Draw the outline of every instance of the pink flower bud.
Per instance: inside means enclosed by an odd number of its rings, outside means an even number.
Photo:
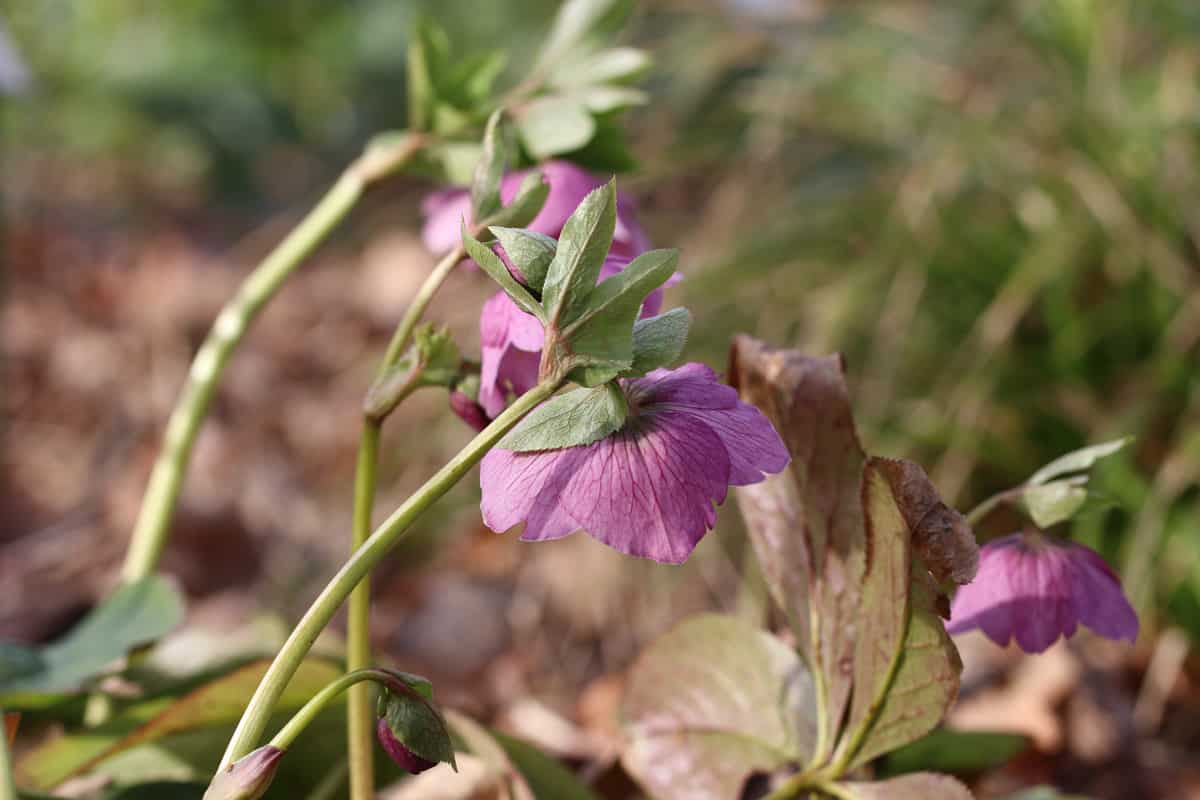
[[[377,737],[381,745],[390,758],[400,767],[410,773],[417,774],[435,766],[436,762],[419,757],[410,749],[396,738],[391,729],[386,718],[379,718],[376,729]]]
[[[202,800],[258,800],[265,794],[275,775],[280,761],[285,751],[276,747],[267,745],[253,751],[214,776]]]

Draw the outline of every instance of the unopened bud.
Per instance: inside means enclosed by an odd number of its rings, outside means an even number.
[[[265,794],[275,775],[280,761],[285,751],[279,748],[267,745],[253,751],[215,775],[203,797],[203,800],[258,800]]]
[[[456,389],[450,392],[449,403],[452,410],[456,415],[472,428],[477,431],[482,431],[491,422],[482,406],[463,391]]]
[[[409,748],[397,739],[389,726],[386,718],[379,718],[376,730],[378,740],[385,751],[398,766],[410,773],[417,774],[434,766],[437,762],[422,758],[413,753]]]

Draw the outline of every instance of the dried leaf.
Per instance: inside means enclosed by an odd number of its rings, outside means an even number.
[[[973,800],[973,795],[961,782],[949,776],[933,773],[924,772],[911,774],[881,782],[853,782],[841,783],[837,786],[855,800]]]
[[[944,504],[922,466],[906,460],[878,459],[879,467],[890,482],[893,494],[911,534],[913,549],[937,582],[964,585],[974,579],[978,566],[978,547],[971,529],[965,518],[957,511]]]
[[[865,456],[856,435],[841,357],[809,358],[795,351],[775,349],[747,336],[738,336],[733,343],[729,378],[744,400],[759,407],[779,431],[793,458],[788,470],[761,483],[738,489],[738,499],[758,558],[774,599],[787,615],[808,665],[827,674],[826,715],[832,726],[841,719],[850,693],[853,651],[858,621],[859,590],[865,566],[860,485]]]
[[[654,643],[633,667],[621,712],[628,742],[622,757],[625,768],[658,800],[703,800],[738,796],[748,775],[804,760],[811,754],[815,739],[814,697],[811,677],[793,651],[776,638],[729,616],[703,615],[689,619]]]

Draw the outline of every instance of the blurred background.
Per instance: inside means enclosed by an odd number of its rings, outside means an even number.
[[[1032,660],[964,636],[965,689],[951,726],[1025,733],[1032,744],[1003,766],[974,770],[981,798],[1043,783],[1097,798],[1200,797],[1200,492],[1200,6],[1192,0],[646,0],[624,36],[657,59],[646,85],[653,101],[628,119],[638,169],[624,179],[656,244],[680,247],[686,280],[668,295],[697,318],[687,356],[722,369],[735,331],[816,353],[844,352],[866,449],[923,463],[948,501],[966,509],[1071,448],[1130,434],[1135,445],[1099,466],[1095,487],[1109,502],[1073,522],[1071,533],[1109,558],[1143,616],[1136,648],[1106,646],[1085,636]],[[237,284],[378,130],[405,127],[405,35],[423,12],[449,29],[457,53],[495,45],[510,49],[509,75],[520,76],[557,4],[551,0],[450,0],[244,3],[41,0],[0,4],[0,95],[3,280],[3,424],[0,466],[0,637],[42,642],[64,631],[113,583],[165,421],[194,351]],[[434,184],[397,177],[372,194],[267,309],[236,354],[199,440],[165,566],[185,584],[197,658],[278,638],[345,555],[360,401],[392,329],[433,260],[417,239],[420,199]],[[688,566],[676,569],[621,558],[584,536],[533,546],[485,531],[478,517],[476,481],[468,479],[431,513],[377,575],[373,627],[377,647],[401,666],[433,677],[441,700],[588,765],[601,786],[622,781],[611,766],[622,671],[646,642],[682,616],[707,607],[761,617],[768,611],[732,502]],[[390,510],[471,436],[436,391],[414,397],[386,428],[379,509]],[[478,307],[491,291],[484,276],[459,273],[431,310],[476,353]],[[1010,532],[1021,521],[997,513],[978,532],[982,540]]]

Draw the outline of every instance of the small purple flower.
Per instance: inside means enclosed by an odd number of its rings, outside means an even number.
[[[506,407],[509,394],[520,395],[537,384],[544,329],[536,318],[520,309],[504,292],[498,292],[483,305],[480,321],[481,367],[479,401],[490,418],[494,418]],[[623,270],[632,259],[610,253],[601,270],[600,279],[605,279]],[[664,290],[660,287],[648,295],[642,307],[642,317],[653,316],[661,310]],[[678,281],[677,275],[666,284],[672,285]]]
[[[425,759],[417,755],[397,738],[389,726],[386,718],[380,718],[377,723],[376,731],[378,740],[387,754],[399,767],[412,774],[417,774],[435,766],[437,762]]]
[[[947,630],[954,634],[978,627],[997,644],[1006,645],[1014,638],[1021,649],[1034,654],[1044,651],[1061,636],[1070,638],[1080,622],[1107,639],[1135,641],[1139,627],[1137,617],[1122,591],[1119,579],[1099,555],[1081,544],[1047,538],[1039,533],[1018,533],[990,542],[981,548],[978,573],[974,581],[958,590],[953,602]]]
[[[482,517],[491,530],[502,532],[524,520],[524,541],[558,539],[580,529],[622,553],[674,564],[683,563],[715,521],[714,505],[724,501],[729,485],[746,485],[762,481],[765,473],[781,472],[790,459],[786,448],[769,421],[756,408],[740,401],[735,390],[718,382],[715,372],[701,364],[691,363],[674,370],[658,369],[641,378],[620,381],[630,409],[624,428],[592,444],[550,451],[519,453],[495,448],[481,461]]]
[[[285,751],[277,747],[268,745],[256,749],[214,776],[204,796],[204,800],[259,800],[265,793],[273,780]]]
[[[536,218],[526,228],[557,238],[567,220],[587,194],[605,182],[568,161],[549,161],[539,166],[550,188],[546,202]],[[426,220],[422,230],[422,238],[426,246],[436,254],[446,253],[460,242],[461,220],[471,218],[471,204],[469,192],[464,189],[444,189],[427,196],[421,207]],[[636,220],[636,206],[631,198],[619,193],[617,204],[618,216],[612,252],[629,259],[649,249],[649,240]],[[529,169],[505,175],[501,184],[501,199],[506,204],[512,201]]]

